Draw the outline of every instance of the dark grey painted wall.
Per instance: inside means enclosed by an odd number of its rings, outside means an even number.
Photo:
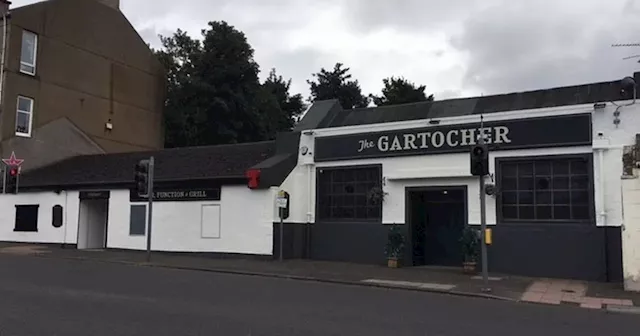
[[[490,272],[539,277],[550,277],[576,279],[593,281],[622,282],[621,230],[617,227],[605,228],[581,224],[574,225],[566,224],[501,224],[493,227],[493,244],[488,248]],[[384,250],[389,226],[378,223],[343,223],[328,223],[302,224],[285,223],[284,240],[284,258],[305,258],[321,260],[362,263],[383,265],[386,261]],[[274,257],[278,258],[279,246],[279,224],[274,222]],[[405,246],[405,265],[411,265],[410,249]],[[408,238],[406,246],[410,244]]]
[[[299,223],[284,223],[284,243],[283,252],[284,258],[292,258],[296,259],[305,258],[319,260],[350,262],[373,264],[386,264],[385,248],[389,226],[380,223],[332,222],[322,222],[313,224]],[[274,259],[279,257],[279,223],[274,223],[274,232],[273,245]],[[409,249],[405,248],[406,253],[405,260],[410,262]]]
[[[489,269],[494,272],[528,276],[564,278],[597,281],[606,281],[617,282],[622,281],[621,237],[619,228],[599,228],[594,225],[574,224],[541,224],[518,224],[514,225],[504,224],[493,226],[493,244],[488,248],[489,260]]]
[[[284,230],[283,235],[284,246],[283,247],[283,255],[285,259],[303,259],[308,258],[308,246],[309,224],[305,223],[283,223]],[[278,260],[280,251],[280,223],[274,223],[273,228],[273,257]]]

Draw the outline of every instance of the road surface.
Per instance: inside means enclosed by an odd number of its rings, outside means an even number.
[[[50,259],[27,256],[0,255],[0,336],[43,336],[47,335],[82,336],[150,335],[157,336],[219,335],[230,336],[346,335],[387,336],[413,335],[446,336],[462,335],[521,336],[531,335],[596,336],[640,335],[640,315],[621,315],[570,307],[546,306],[398,290],[382,289],[193,271],[133,266],[85,261]]]

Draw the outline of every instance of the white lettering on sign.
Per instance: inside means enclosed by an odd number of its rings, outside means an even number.
[[[498,126],[494,127],[489,127],[472,129],[450,130],[445,133],[441,131],[430,132],[410,133],[394,136],[382,135],[375,142],[367,139],[359,140],[359,153],[371,148],[375,148],[377,142],[377,149],[382,152],[391,152],[407,150],[412,150],[432,148],[440,148],[446,145],[453,148],[463,146],[468,146],[477,145],[479,137],[484,137],[485,143],[490,144],[507,144],[512,142],[509,136],[509,129],[505,126]]]
[[[154,192],[154,199],[170,199],[191,198],[204,198],[208,197],[207,191],[203,190],[198,190],[194,191],[164,191]]]
[[[502,126],[494,127],[496,135],[495,140],[496,138],[495,143],[511,143],[511,141],[508,137],[509,131],[508,127]]]
[[[436,131],[432,136],[432,145],[437,148],[442,147],[444,144],[445,138],[444,134],[440,131]]]
[[[361,152],[366,149],[370,148],[374,148],[375,146],[373,142],[374,141],[360,140],[359,143],[360,143],[360,147],[358,150],[358,152]]]

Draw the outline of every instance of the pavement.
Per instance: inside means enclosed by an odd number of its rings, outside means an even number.
[[[640,319],[636,316],[559,305],[553,306],[437,294],[417,291],[394,290],[364,286],[347,286],[338,284],[176,269],[163,267],[142,267],[131,264],[104,262],[89,258],[81,260],[37,256],[22,249],[14,249],[9,253],[0,253],[0,335],[19,336],[63,335],[68,336],[127,336],[131,335],[176,336],[216,335],[241,336],[316,336],[347,335],[386,336],[423,335],[456,336],[463,335],[522,336],[555,335],[571,336],[610,335],[617,336],[638,335]]]
[[[640,315],[640,293],[624,292],[621,284],[588,282],[559,279],[544,279],[523,277],[500,274],[490,274],[490,292],[485,291],[481,276],[471,276],[464,274],[457,268],[414,267],[394,269],[373,265],[303,260],[288,260],[284,261],[213,257],[201,254],[189,254],[153,252],[151,262],[146,262],[146,254],[142,251],[120,250],[78,250],[74,248],[63,248],[59,245],[0,243],[0,255],[27,255],[45,258],[85,260],[153,267],[160,267],[213,272],[332,283],[339,284],[423,291],[510,301],[550,305],[564,305],[636,314]]]

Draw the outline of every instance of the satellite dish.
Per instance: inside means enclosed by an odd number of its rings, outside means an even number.
[[[624,96],[628,92],[635,92],[637,83],[636,85],[635,79],[629,76],[628,76],[624,78],[623,78],[620,83],[620,94]]]
[[[629,76],[627,76],[621,80],[621,85],[623,89],[633,89],[636,85],[635,79]]]

